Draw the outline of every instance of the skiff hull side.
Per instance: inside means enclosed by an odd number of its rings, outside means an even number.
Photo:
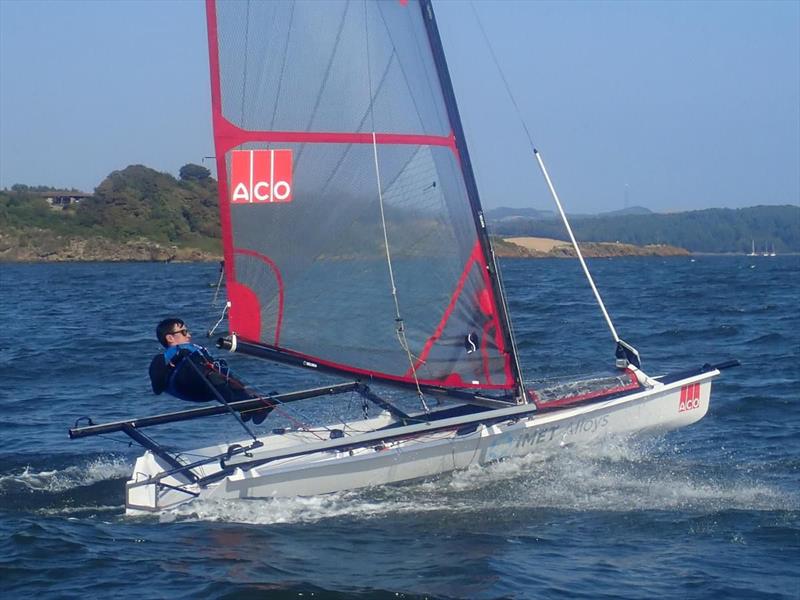
[[[545,412],[510,415],[505,419],[473,428],[458,426],[382,441],[368,441],[359,446],[359,435],[352,435],[353,445],[345,448],[318,451],[270,461],[260,465],[237,468],[230,474],[206,486],[198,486],[179,474],[162,477],[160,486],[150,480],[170,469],[149,451],[136,461],[133,478],[127,483],[127,514],[152,513],[179,505],[198,498],[219,499],[309,496],[429,477],[468,467],[532,453],[546,455],[572,445],[601,441],[606,438],[662,432],[686,426],[700,420],[708,411],[712,379],[720,373],[715,370],[612,400]],[[300,431],[292,434],[264,436],[264,448],[253,451],[250,461],[281,448],[291,453],[319,440]],[[211,475],[220,468],[217,462],[195,470],[201,476]],[[191,452],[211,456],[225,450],[221,446]],[[508,413],[508,409],[480,414],[483,420],[490,419],[495,412]]]

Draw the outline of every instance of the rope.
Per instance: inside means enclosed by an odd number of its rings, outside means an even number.
[[[217,328],[222,322],[225,318],[227,310],[231,307],[231,303],[227,301],[224,306],[220,317],[214,325],[207,333],[207,337],[211,337]]]
[[[490,55],[497,70],[503,82],[506,91],[515,109],[518,118],[521,123],[529,142],[532,147],[534,146],[531,135],[514,96],[511,90],[510,86],[500,65],[495,53],[492,45],[484,28],[481,20],[473,2],[471,0],[470,5],[484,40],[488,48]]]
[[[238,377],[235,381],[243,385],[247,392],[254,395],[253,400],[259,400],[263,406],[283,416],[288,420],[297,428],[313,433],[315,432],[306,423],[295,418],[287,411],[277,407],[282,406],[280,403],[272,401],[272,394],[264,393],[255,386],[249,384],[245,385]],[[224,360],[217,359],[210,363],[213,368],[219,373],[225,377],[226,384],[230,381],[231,375],[231,369]],[[240,411],[242,414],[247,413],[257,412],[262,409],[256,408],[244,411]]]
[[[271,408],[274,413],[279,414],[284,417],[297,429],[311,433],[319,439],[324,440],[325,438],[317,434],[308,424],[308,423],[297,418],[287,410],[282,408],[283,404],[271,401],[271,395],[263,393],[256,387],[247,385],[247,389],[256,393],[257,397],[252,399],[258,399],[265,408]],[[261,409],[252,409],[244,412],[255,412]],[[322,425],[320,428],[328,431],[331,429]]]
[[[413,358],[405,334],[404,323],[401,313],[394,275],[383,201],[381,178],[379,164],[375,126],[374,104],[371,71],[371,59],[369,49],[369,20],[367,16],[367,4],[365,0],[364,5],[365,33],[368,83],[369,87],[369,108],[371,121],[373,154],[383,236],[392,296],[395,307],[396,334],[401,347],[406,353],[414,380],[420,402],[426,413],[430,411],[420,386]]]
[[[220,269],[219,276],[214,295],[212,301],[212,306],[217,306],[217,301],[219,293],[224,276],[224,268],[221,264]]]
[[[528,141],[551,194],[554,200],[580,263],[615,342],[619,343],[620,339],[617,333],[587,266],[556,191],[534,142],[518,104],[498,60],[475,7],[474,2],[469,2],[484,40],[489,50],[490,55],[504,85],[506,92],[514,107],[517,117],[525,132]]]

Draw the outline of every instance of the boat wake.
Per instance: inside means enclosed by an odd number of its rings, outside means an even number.
[[[159,516],[162,521],[187,520],[234,522],[257,524],[308,523],[329,519],[373,519],[404,514],[445,512],[452,515],[499,511],[504,515],[527,510],[600,511],[626,512],[657,511],[678,511],[702,514],[731,510],[800,510],[800,498],[757,480],[732,479],[730,471],[714,466],[696,464],[679,451],[667,446],[664,441],[608,441],[604,445],[573,448],[554,456],[530,455],[414,483],[330,494],[318,497],[214,501],[199,500]]]
[[[61,468],[42,469],[41,467],[27,466],[15,471],[0,475],[0,509],[12,511],[57,514],[79,515],[87,513],[108,512],[122,512],[124,508],[124,481],[130,477],[131,465],[129,461],[117,456],[100,456]]]
[[[35,471],[28,465],[19,473],[0,476],[0,494],[8,493],[16,489],[27,489],[31,491],[59,492],[117,478],[128,478],[131,466],[129,462],[121,458],[113,457],[99,457],[83,465],[73,465],[61,470],[55,470]]]
[[[747,479],[719,467],[699,464],[662,440],[608,440],[601,445],[575,447],[551,456],[529,455],[417,482],[310,497],[218,501],[198,500],[158,516],[161,521],[210,521],[258,524],[310,523],[331,519],[371,519],[408,514],[447,512],[454,515],[488,511],[517,512],[527,510],[602,511],[625,512],[657,510],[705,513],[729,510],[800,510],[800,498],[753,478]],[[132,469],[129,460],[116,456],[102,456],[60,468],[44,469],[28,466],[0,476],[0,509],[14,511],[81,518],[99,514],[124,513],[124,484]]]
[[[529,455],[413,483],[309,497],[223,501],[198,500],[158,516],[161,521],[211,521],[259,524],[310,523],[331,519],[372,519],[398,515],[446,512],[454,515],[490,511],[517,512],[527,510],[539,510],[635,512],[653,510],[705,513],[732,510],[800,510],[800,497],[750,477],[713,465],[696,464],[686,453],[661,440],[608,440],[601,445],[575,447],[551,456]],[[45,469],[28,466],[0,476],[0,510],[82,518],[98,514],[122,514],[124,510],[124,482],[130,476],[130,461],[118,456],[101,456],[60,468]]]
[[[576,511],[607,511],[626,512],[656,510],[673,510],[703,513],[727,510],[787,510],[800,506],[800,497],[791,498],[784,492],[756,479],[732,478],[732,472],[714,466],[698,464],[676,451],[653,446],[652,442],[641,445],[629,441],[594,447],[575,448],[545,460],[527,457],[455,474],[450,485],[451,489],[477,490],[482,489],[494,494],[494,499],[509,509],[542,508]]]

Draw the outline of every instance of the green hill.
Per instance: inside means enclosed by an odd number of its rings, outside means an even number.
[[[778,253],[800,253],[800,206],[780,206],[761,206],[737,209],[709,209],[669,214],[629,214],[573,217],[570,223],[577,239],[584,242],[618,242],[642,246],[650,244],[665,244],[701,253],[749,253],[753,243],[759,251],[768,247]],[[506,237],[517,236],[543,237],[564,240],[568,239],[563,225],[559,219],[507,218],[489,223],[493,235]]]
[[[183,167],[179,179],[141,165],[133,165],[110,174],[96,189],[93,195],[80,202],[61,207],[51,206],[44,198],[51,189],[16,186],[9,191],[0,191],[0,259],[13,260],[73,260],[168,260],[174,258],[214,258],[221,253],[216,182],[205,167],[190,164]]]
[[[179,178],[136,164],[112,173],[89,195],[72,190],[81,201],[60,206],[52,205],[45,198],[70,193],[41,186],[16,185],[0,192],[0,260],[128,260],[215,259],[221,254],[216,182],[205,167],[188,163],[181,167]],[[753,244],[759,252],[767,248],[778,253],[800,253],[800,207],[788,205],[730,209],[710,209],[670,214],[656,214],[640,208],[595,216],[573,215],[571,223],[577,238],[583,243],[609,242],[639,246],[666,245],[703,253],[749,253]],[[567,240],[566,231],[554,215],[543,211],[502,208],[487,212],[491,234],[499,238],[529,236]]]
[[[211,239],[218,239],[219,233],[216,181],[209,176],[199,179],[176,179],[171,175],[157,172],[141,165],[133,165],[109,175],[96,189],[94,197],[77,206],[76,219],[78,225],[115,239],[128,239],[138,236],[161,242],[168,242],[185,245],[206,244]]]

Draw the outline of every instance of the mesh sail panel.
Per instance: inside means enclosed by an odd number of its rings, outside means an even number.
[[[230,310],[230,329],[244,338],[350,371],[396,380],[464,388],[511,389],[515,383],[493,289],[466,190],[464,176],[419,4],[415,2],[253,2],[208,0],[213,105]]]
[[[419,7],[415,2],[403,3],[392,0],[377,2],[318,0],[302,2],[232,0],[216,2],[223,117],[237,126],[248,130],[362,132],[375,131],[448,135],[451,128],[439,89],[439,85]],[[370,112],[370,96],[375,109]]]

